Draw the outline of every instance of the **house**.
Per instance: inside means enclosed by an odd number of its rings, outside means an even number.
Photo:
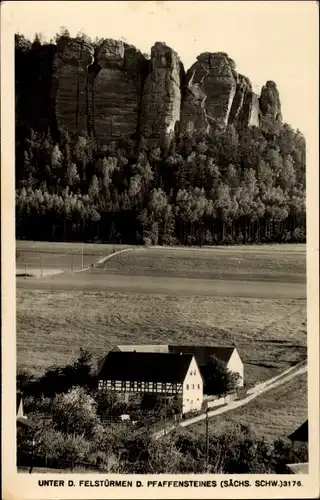
[[[237,386],[242,388],[244,384],[244,366],[236,347],[214,346],[188,345],[169,345],[143,344],[141,345],[118,345],[114,347],[113,351],[130,352],[159,352],[192,354],[195,357],[197,364],[201,371],[204,366],[206,366],[211,355],[215,355],[219,359],[224,362],[229,370],[240,375]]]
[[[309,437],[308,434],[308,419],[302,425],[291,434],[288,437],[291,441],[294,447],[301,445],[302,442],[308,444]],[[294,474],[308,474],[309,468],[309,462],[304,462],[302,463],[298,463],[286,464]]]
[[[32,425],[32,422],[24,415],[23,404],[23,400],[21,392],[17,391],[16,396],[16,416],[17,428],[24,427],[28,427]]]
[[[308,420],[306,420],[303,424],[290,435],[287,437],[292,441],[293,445],[295,443],[308,443]]]
[[[213,355],[226,364],[226,366],[232,373],[238,373],[240,377],[237,384],[239,388],[244,386],[244,368],[243,363],[235,346],[228,347],[218,346],[178,345],[169,345],[169,352],[184,353],[189,353],[194,355],[200,370],[207,365],[211,356]]]
[[[195,358],[192,354],[160,352],[148,352],[122,351],[109,351],[101,365],[98,374],[98,388],[103,388],[124,395],[141,393],[155,396],[170,397],[177,397],[181,403],[181,414],[196,410],[200,410],[203,402],[203,380]]]

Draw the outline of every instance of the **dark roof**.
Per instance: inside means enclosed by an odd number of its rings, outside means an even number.
[[[293,441],[308,442],[308,420],[306,420],[301,426],[292,433],[289,437],[290,440]]]
[[[110,351],[106,357],[98,377],[105,380],[134,381],[167,382],[183,382],[193,357],[191,354],[177,354],[146,352],[120,352]]]
[[[169,345],[169,352],[184,353],[193,354],[195,357],[199,367],[207,364],[211,355],[215,355],[219,359],[227,363],[229,360],[235,348],[236,347],[210,346],[199,346],[195,345],[191,346],[183,345]]]
[[[22,394],[18,391],[16,393],[16,415],[18,412],[19,408],[22,398]]]
[[[26,418],[22,417],[18,417],[17,420],[17,426],[22,426],[31,427],[33,425],[32,421]]]
[[[159,352],[168,353],[169,351],[169,347],[168,345],[158,344],[147,344],[133,345],[121,344],[123,345],[118,345],[112,350],[114,351],[131,352]]]
[[[114,347],[113,351],[132,352],[159,352],[193,354],[195,357],[199,367],[207,364],[210,356],[214,355],[219,359],[227,363],[229,360],[235,348],[234,346],[212,346],[190,345],[176,345],[154,344],[129,345],[123,344]]]

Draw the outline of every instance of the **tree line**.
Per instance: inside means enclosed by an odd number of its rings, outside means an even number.
[[[143,138],[133,137],[102,145],[84,131],[81,135],[73,135],[62,129],[41,131],[35,130],[20,122],[17,113],[16,129],[16,238],[56,241],[86,241],[119,242],[132,244],[191,245],[245,244],[275,242],[304,242],[306,235],[306,178],[306,145],[302,133],[285,124],[271,122],[265,116],[261,128],[253,127],[238,130],[229,124],[225,131],[214,130],[207,136],[177,134],[168,149],[150,148]],[[21,39],[15,51],[21,50]]]

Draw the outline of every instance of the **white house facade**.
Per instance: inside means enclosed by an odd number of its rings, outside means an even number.
[[[234,373],[239,373],[240,377],[237,384],[238,387],[243,387],[244,385],[244,366],[242,361],[236,348],[234,348],[232,353],[227,363],[227,367],[230,371]]]
[[[182,413],[187,413],[191,411],[201,410],[202,405],[203,401],[203,380],[198,366],[194,357],[193,356],[186,376],[183,383],[183,390],[182,407],[183,405]]]

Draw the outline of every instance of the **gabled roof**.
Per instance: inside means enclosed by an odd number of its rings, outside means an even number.
[[[32,427],[33,423],[30,419],[28,419],[25,417],[18,417],[17,420],[17,426]]]
[[[16,414],[17,414],[22,400],[22,396],[21,392],[17,391],[16,394]]]
[[[153,344],[127,345],[118,345],[114,347],[113,351],[132,352],[150,352],[177,353],[192,354],[195,356],[198,366],[202,366],[207,364],[210,356],[214,355],[219,359],[227,363],[231,357],[232,354],[236,348],[233,346],[212,346],[190,345],[175,345]]]
[[[289,436],[288,436],[291,441],[297,441],[304,442],[308,442],[308,421],[307,419],[304,423]]]
[[[121,352],[111,351],[107,355],[99,373],[98,377],[104,380],[165,382],[170,382],[174,383],[183,382],[188,371],[193,355],[191,354],[177,354],[146,352]]]
[[[153,344],[128,345],[124,344],[122,345],[118,345],[112,350],[114,351],[131,352],[159,352],[168,353],[169,351],[169,345]]]
[[[307,462],[303,463],[299,463],[287,464],[287,468],[288,466],[294,474],[308,474],[309,470],[309,463]]]
[[[210,346],[199,346],[195,345],[191,346],[183,345],[169,345],[170,352],[174,352],[178,353],[180,352],[193,354],[195,357],[199,366],[202,366],[207,364],[211,355],[215,355],[219,359],[227,364],[236,347]]]

